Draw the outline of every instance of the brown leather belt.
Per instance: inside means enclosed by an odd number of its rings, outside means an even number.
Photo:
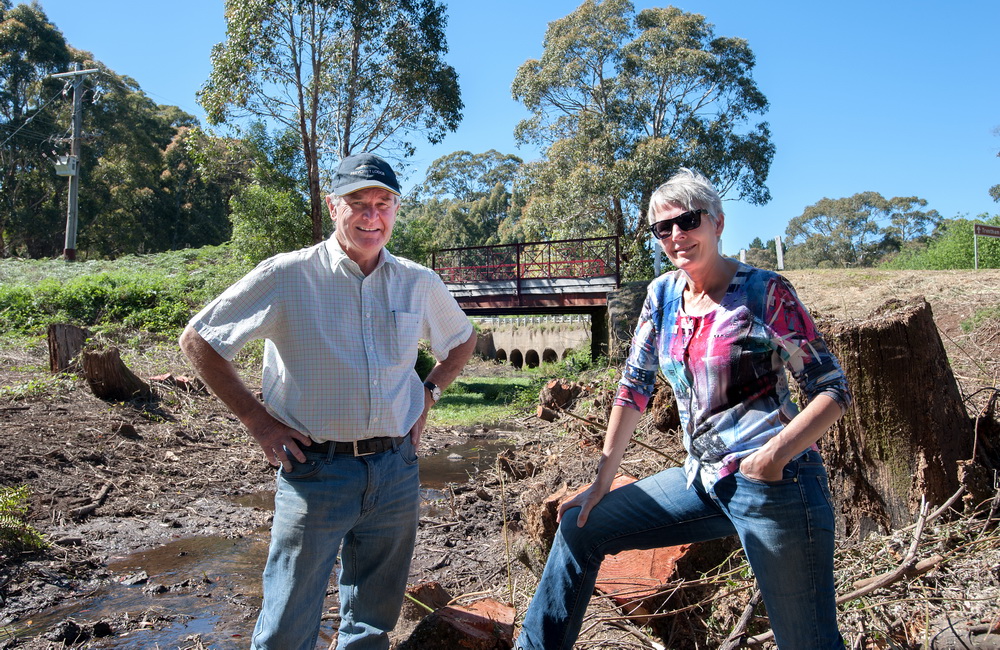
[[[398,447],[406,437],[385,436],[346,442],[327,441],[319,443],[315,442],[310,446],[301,446],[305,450],[312,453],[329,453],[332,445],[334,454],[350,454],[354,456],[363,456],[381,453]]]

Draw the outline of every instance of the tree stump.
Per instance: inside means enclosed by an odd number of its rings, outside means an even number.
[[[928,303],[922,298],[889,301],[863,320],[846,322],[833,321],[819,322],[820,330],[845,371],[854,399],[854,406],[821,441],[830,476],[830,483],[840,535],[864,537],[871,532],[883,532],[911,524],[923,496],[932,506],[944,503],[959,487],[958,464],[972,455],[972,428]]]
[[[152,394],[150,386],[138,377],[121,361],[119,350],[113,346],[105,350],[84,350],[82,354],[83,374],[93,393],[100,399],[115,401],[127,401],[138,398],[149,398]]]
[[[50,371],[54,373],[77,371],[79,367],[79,356],[87,339],[90,335],[88,330],[69,324],[52,324],[48,326],[47,335],[50,363]]]
[[[539,401],[541,405],[547,408],[555,410],[569,407],[576,400],[582,395],[588,392],[585,386],[578,383],[559,378],[551,380],[540,390],[539,397]]]

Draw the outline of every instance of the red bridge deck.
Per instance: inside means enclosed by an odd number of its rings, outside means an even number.
[[[490,246],[444,249],[434,254],[432,264],[466,313],[521,313],[591,311],[606,304],[608,291],[616,289],[620,283],[620,253],[618,237],[604,237]]]

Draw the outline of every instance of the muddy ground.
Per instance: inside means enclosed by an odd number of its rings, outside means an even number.
[[[273,471],[231,415],[212,396],[169,381],[154,382],[155,400],[114,404],[95,398],[81,379],[51,377],[44,342],[0,352],[0,486],[29,486],[31,494],[26,520],[51,543],[47,550],[0,556],[0,648],[104,647],[109,648],[246,648],[260,598],[259,573],[266,549]],[[430,459],[459,455],[474,476],[427,488],[410,583],[438,581],[460,604],[486,596],[512,603],[521,616],[535,586],[541,559],[531,542],[536,504],[560,487],[580,487],[594,474],[601,435],[567,416],[548,424],[526,413],[506,423],[486,423],[463,430],[430,427],[420,453]],[[983,307],[1000,307],[1000,272],[890,272],[864,270],[848,272],[815,271],[787,273],[808,307],[819,314],[860,318],[887,299],[923,295],[929,301],[970,411],[981,408],[987,395],[978,389],[1000,384],[1000,324],[989,321],[971,334],[960,326]],[[890,591],[885,609],[846,613],[842,622],[856,647],[895,647],[871,639],[892,633],[897,647],[927,647],[931,618],[960,615],[964,622],[1000,617],[1000,553],[985,530],[960,553],[951,551],[949,568],[933,573],[933,596]],[[605,600],[594,599],[580,647],[719,648],[749,597],[749,583],[729,576],[686,594],[687,611],[644,628],[625,618]],[[130,332],[109,339],[124,350],[126,363],[141,377],[191,375],[172,341]],[[858,557],[890,555],[910,542],[903,535],[842,549],[837,558],[855,574],[839,578],[845,583],[883,569]],[[625,468],[640,477],[670,463],[663,456],[638,447],[626,459]],[[336,624],[336,593],[331,587],[319,648],[329,647]],[[677,440],[646,425],[640,428],[642,439],[650,446],[676,450]],[[466,374],[512,372],[486,363],[475,363]],[[404,640],[415,622],[403,619],[393,637]],[[739,556],[723,561],[739,575]],[[508,450],[498,465],[490,455],[499,448]],[[604,407],[580,404],[599,417]],[[939,527],[948,540],[959,534]],[[962,530],[976,529],[976,522],[964,522]]]

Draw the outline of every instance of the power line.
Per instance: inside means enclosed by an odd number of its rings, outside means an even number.
[[[63,91],[61,91],[47,101],[47,102],[37,109],[35,113],[30,116],[24,123],[1,143],[0,146],[4,145],[9,141],[22,129],[34,120],[35,117],[51,103],[57,98],[63,95]]]
[[[23,139],[38,141],[41,142],[68,137],[69,129],[64,129],[61,136],[53,135],[52,129],[45,132],[27,129],[18,129]],[[5,131],[10,132],[15,131],[14,127],[0,124],[0,131]]]

